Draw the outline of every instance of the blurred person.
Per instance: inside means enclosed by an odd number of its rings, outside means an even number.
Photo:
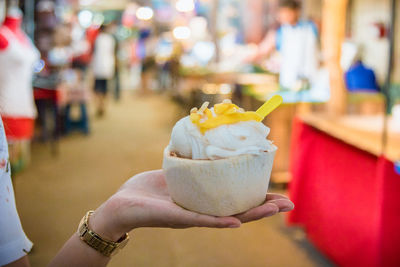
[[[361,59],[355,61],[345,73],[345,81],[347,89],[352,92],[362,91],[373,92],[380,92],[379,86],[377,82],[375,72],[364,64]]]
[[[180,61],[181,63],[181,58],[183,54],[183,47],[181,43],[179,42],[175,42],[174,41],[172,54],[168,62],[169,64],[169,69],[168,67],[170,78],[170,89],[175,90],[176,90],[178,86],[179,76],[179,71],[181,66]]]
[[[157,43],[157,39],[155,36],[151,36],[151,29],[143,29],[140,31],[138,45],[137,50],[138,48],[139,57],[141,60],[141,78],[140,93],[144,95],[148,94],[150,91],[150,84],[155,74],[156,69],[155,52]]]
[[[265,203],[248,211],[234,216],[218,217],[200,214],[184,209],[173,202],[168,192],[163,171],[157,170],[138,174],[127,181],[120,189],[93,212],[89,211],[84,217],[79,225],[77,233],[73,234],[54,258],[49,265],[57,267],[68,266],[106,266],[113,255],[121,249],[129,239],[127,232],[142,227],[160,227],[181,229],[190,227],[235,228],[240,227],[244,223],[271,216],[280,212],[286,212],[293,209],[293,203],[285,197],[277,194],[267,194]],[[26,236],[22,228],[16,208],[8,159],[7,143],[5,138],[4,129],[0,117],[0,199],[5,200],[0,202],[0,266],[14,267],[19,266],[23,267],[30,266],[27,254],[33,245]],[[50,231],[44,234],[51,235]]]
[[[280,55],[279,81],[282,89],[295,90],[300,89],[306,83],[312,82],[319,66],[318,57],[318,32],[314,23],[310,21],[300,21],[300,16],[301,6],[299,2],[294,0],[281,0],[279,4],[278,19],[280,26],[277,30],[269,31],[259,47],[259,51],[256,57],[263,56],[270,56],[274,50],[278,50]]]
[[[130,38],[126,43],[127,43],[127,49],[129,56],[128,67],[129,65],[129,75],[130,79],[129,82],[129,86],[135,90],[139,88],[141,71],[141,66],[140,59],[138,51],[139,46],[138,42],[139,41],[134,38]]]
[[[54,30],[53,35],[53,47],[49,50],[47,59],[54,72],[57,73],[63,69],[67,68],[71,64],[73,56],[73,50],[71,46],[72,42],[71,33],[72,29],[71,28],[72,25],[67,23],[63,24],[57,25]]]
[[[90,64],[92,51],[92,46],[87,35],[87,31],[81,26],[77,18],[76,17],[72,20],[71,31],[71,47],[73,55],[72,64],[72,68],[81,71],[84,75],[89,64]]]
[[[25,255],[31,250],[33,245],[32,243],[25,234],[22,228],[16,207],[12,182],[11,177],[11,169],[5,131],[2,120],[0,118],[0,201],[0,266],[4,266],[17,260],[19,264],[13,266],[29,266],[29,262]]]
[[[112,35],[115,41],[115,47],[114,51],[115,61],[115,73],[113,81],[114,87],[114,100],[118,101],[119,99],[120,101],[120,92],[121,88],[120,81],[120,74],[118,60],[119,46],[120,48],[119,40],[117,34],[118,29],[118,25],[117,21],[112,21],[109,26],[110,30],[110,32]]]
[[[376,77],[374,70],[366,65],[363,61],[363,57],[365,52],[364,46],[350,41],[346,41],[342,44],[341,51],[341,67],[344,73],[344,78],[347,89],[352,92],[362,91],[371,92],[379,92],[380,90]]]
[[[173,41],[170,33],[163,33],[158,40],[156,56],[156,60],[158,69],[158,75],[157,73],[158,81],[158,90],[161,92],[172,89],[176,87],[179,72],[180,60],[183,49],[181,43],[176,41]]]
[[[97,37],[99,33],[100,28],[98,26],[92,25],[87,28],[85,33],[85,37],[89,44],[89,58],[92,59],[93,54],[95,46],[95,42]]]
[[[109,27],[103,24],[100,28],[99,33],[95,41],[93,57],[92,61],[95,80],[94,89],[96,95],[97,101],[97,116],[102,117],[105,112],[105,104],[108,88],[108,82],[114,78],[115,73],[116,57],[115,59],[116,42],[113,36],[109,31]]]
[[[22,19],[22,13],[19,9],[16,3],[11,2],[4,21],[0,28],[0,113],[4,121],[7,136],[10,146],[10,159],[13,166],[14,170],[21,170],[29,161],[30,141],[33,135],[34,121],[36,117],[37,113],[34,102],[32,82],[34,66],[40,58],[40,53],[29,38],[21,28]]]

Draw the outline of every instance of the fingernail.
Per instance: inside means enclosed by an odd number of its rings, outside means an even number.
[[[238,228],[242,225],[238,224],[232,224],[227,227],[231,228]]]

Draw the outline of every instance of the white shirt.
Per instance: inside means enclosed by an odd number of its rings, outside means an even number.
[[[2,121],[0,116],[0,266],[6,265],[19,259],[26,255],[31,249],[33,244],[27,237],[23,231],[16,207],[15,200],[11,178],[11,172],[8,159],[8,148]]]
[[[34,102],[32,86],[32,80],[34,65],[39,58],[39,52],[33,45],[31,42],[27,45],[20,42],[11,30],[4,26],[0,30],[2,34],[6,37],[9,43],[8,47],[4,50],[0,52],[0,113],[4,116],[16,118],[36,118],[36,110]]]
[[[97,38],[95,42],[95,46],[93,60],[93,69],[95,78],[102,79],[109,79],[113,78],[115,70],[115,54],[116,42],[114,38],[111,34],[104,33],[100,33]]]
[[[279,49],[281,56],[280,81],[281,86],[288,89],[294,89],[298,80],[304,78],[308,79],[311,83],[314,80],[318,65],[318,41],[316,31],[311,22],[299,22],[296,26],[284,25],[278,30],[277,36]]]

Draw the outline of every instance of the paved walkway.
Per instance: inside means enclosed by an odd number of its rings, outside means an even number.
[[[35,245],[30,257],[33,266],[45,266],[69,237],[75,231],[81,218],[87,210],[94,209],[115,191],[130,176],[145,170],[160,168],[163,148],[167,145],[171,128],[176,120],[182,115],[179,108],[162,96],[135,97],[126,94],[121,103],[109,103],[110,110],[103,120],[91,119],[91,135],[87,137],[76,133],[61,140],[59,157],[53,158],[48,147],[40,143],[33,146],[32,164],[28,169],[14,178],[17,204],[24,229]],[[110,266],[159,266],[163,267],[188,266],[322,266],[329,264],[303,238],[299,232],[285,227],[283,216],[279,216],[243,225],[240,229],[226,230],[198,229],[177,230],[163,229],[139,229],[131,233],[132,239],[126,248],[112,260]]]

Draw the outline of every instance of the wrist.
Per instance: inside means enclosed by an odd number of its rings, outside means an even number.
[[[94,211],[88,211],[81,221],[78,228],[78,234],[81,240],[89,246],[103,255],[107,257],[110,257],[116,254],[125,247],[129,240],[129,235],[126,233],[120,238],[118,240],[114,240],[117,239],[116,232],[110,232],[106,225],[102,223],[101,217],[97,216],[92,224],[92,227],[90,227],[90,221],[91,217],[94,213]],[[96,231],[93,229],[95,227]]]
[[[110,241],[114,241],[134,229],[141,227],[145,224],[140,220],[142,212],[141,205],[123,195],[123,192],[118,192],[101,205],[92,215],[89,224],[93,231],[97,232],[99,235],[103,234],[105,238],[110,238]]]
[[[103,238],[111,241],[116,242],[122,238],[125,235],[127,231],[125,231],[120,227],[118,223],[115,219],[114,214],[105,212],[105,207],[101,206],[94,212],[90,218],[89,223],[89,228],[91,229]]]

